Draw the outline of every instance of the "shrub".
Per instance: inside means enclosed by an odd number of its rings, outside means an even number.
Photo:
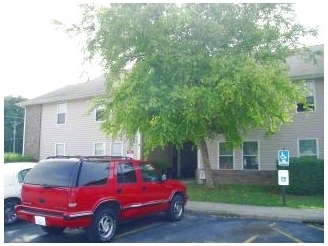
[[[27,155],[21,155],[21,154],[6,152],[8,153],[4,153],[4,163],[17,162],[33,162],[37,161],[31,156]]]
[[[280,170],[284,169],[289,170],[289,184],[286,188],[286,193],[296,195],[324,195],[324,160],[311,157],[302,157],[298,158],[292,157],[294,158],[290,158],[289,167],[285,167],[277,166],[277,169]]]

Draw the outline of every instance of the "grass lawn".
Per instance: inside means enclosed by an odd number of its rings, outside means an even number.
[[[214,202],[220,203],[241,204],[253,205],[268,206],[283,206],[282,191],[282,186],[268,186],[246,185],[221,185],[215,189],[207,188],[205,185],[193,183],[187,183],[187,192],[189,200],[193,201]],[[303,208],[309,208],[313,209],[318,208],[324,208],[324,196],[299,196],[286,194],[286,207]]]

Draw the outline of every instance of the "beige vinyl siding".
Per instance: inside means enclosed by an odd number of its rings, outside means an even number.
[[[298,143],[299,139],[317,139],[318,147],[318,155],[322,160],[324,157],[324,83],[322,79],[316,81],[315,86],[315,110],[312,112],[295,112],[292,123],[286,124],[282,126],[279,132],[269,137],[264,136],[264,132],[260,130],[251,131],[249,134],[243,137],[243,141],[258,141],[259,151],[259,170],[276,170],[277,151],[283,148],[288,149],[291,157],[298,157],[299,153],[298,148]],[[207,143],[208,145],[209,156],[212,168],[216,170],[218,169],[218,141],[225,141],[223,136],[219,134],[218,138]],[[234,153],[234,170],[243,170],[243,165],[242,161],[243,157],[243,153],[242,149],[235,148]],[[198,168],[202,170],[202,159],[200,155],[199,156]]]
[[[55,143],[65,143],[65,155],[94,155],[94,142],[106,142],[105,155],[109,155],[110,151],[109,147],[111,142],[122,142],[122,140],[113,140],[109,137],[106,137],[100,130],[100,126],[101,122],[95,122],[95,111],[87,112],[90,108],[90,100],[81,99],[79,100],[67,101],[67,114],[66,123],[61,125],[56,124],[57,108],[57,103],[47,104],[43,105],[43,111],[41,122],[41,136],[40,157],[41,159],[55,154]],[[125,156],[129,148],[129,144],[124,141],[123,148],[123,152]],[[137,157],[138,146],[133,146],[131,147]]]

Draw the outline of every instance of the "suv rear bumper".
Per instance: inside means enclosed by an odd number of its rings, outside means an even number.
[[[88,227],[91,223],[93,214],[91,212],[79,213],[71,213],[60,211],[52,210],[38,209],[31,207],[23,205],[17,205],[15,208],[16,213],[18,218],[32,223],[47,226],[67,227],[74,228],[80,227],[84,228]],[[44,221],[40,224],[40,218]]]

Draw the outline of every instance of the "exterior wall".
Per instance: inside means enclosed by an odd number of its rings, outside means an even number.
[[[219,185],[222,184],[240,184],[269,185],[273,185],[277,184],[278,180],[278,178],[277,171],[255,171],[251,170],[247,171],[237,170],[214,170],[213,173],[215,179]]]
[[[24,139],[23,154],[32,156],[35,160],[39,160],[40,156],[40,139],[41,121],[42,109],[41,105],[31,105],[33,106],[28,106],[25,110],[25,120],[24,135]]]
[[[82,99],[80,100],[68,101],[67,104],[66,124],[56,124],[57,110],[57,103],[45,104],[42,107],[42,116],[41,123],[42,121],[40,144],[40,158],[42,159],[55,154],[55,143],[65,143],[65,155],[94,155],[94,142],[105,142],[105,155],[110,155],[110,146],[111,142],[123,142],[123,156],[127,155],[128,150],[133,150],[133,158],[139,159],[140,146],[138,143],[130,147],[128,142],[122,139],[116,139],[114,140],[109,137],[106,137],[100,130],[100,122],[95,122],[95,114],[93,110],[90,114],[88,111],[91,107],[90,100]]]
[[[318,158],[323,159],[324,157],[324,82],[323,78],[315,80],[315,110],[311,112],[296,112],[293,118],[293,122],[282,126],[280,131],[274,135],[269,137],[264,136],[264,132],[260,130],[255,130],[243,137],[243,141],[258,141],[259,165],[259,170],[244,170],[243,169],[243,152],[241,148],[235,149],[233,153],[234,157],[234,170],[219,170],[219,161],[218,142],[225,140],[223,136],[218,136],[218,138],[207,143],[208,147],[210,163],[213,170],[218,170],[213,172],[218,182],[223,183],[230,182],[253,183],[253,181],[265,181],[265,177],[269,179],[268,182],[277,182],[275,176],[269,175],[268,172],[262,175],[260,171],[270,171],[276,170],[277,151],[284,148],[289,150],[291,157],[299,157],[299,150],[298,141],[301,139],[317,139]],[[198,151],[198,171],[195,176],[198,176],[199,170],[203,169],[202,159],[200,154]],[[264,179],[259,180],[264,175]],[[238,170],[243,170],[242,173]]]

